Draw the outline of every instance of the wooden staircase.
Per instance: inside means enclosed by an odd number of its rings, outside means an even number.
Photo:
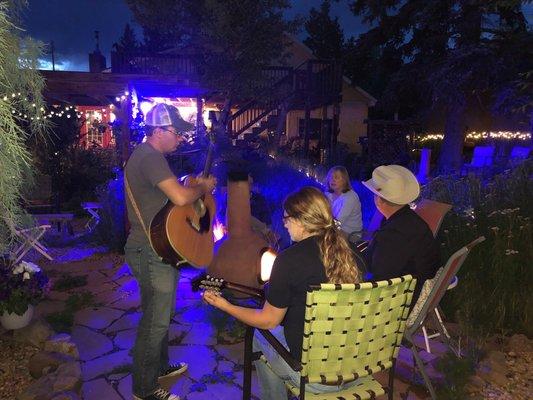
[[[312,109],[329,105],[340,102],[342,86],[342,72],[340,68],[335,62],[319,60],[308,60],[296,68],[284,67],[276,67],[266,68],[265,72],[271,83],[267,83],[266,87],[258,88],[258,96],[247,102],[236,112],[229,117],[227,128],[232,139],[249,140],[256,137],[267,129],[275,129],[284,104],[288,111],[299,109]],[[275,76],[279,79],[271,79]]]

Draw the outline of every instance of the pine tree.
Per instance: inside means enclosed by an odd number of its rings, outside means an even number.
[[[125,26],[124,31],[118,42],[114,43],[113,47],[117,52],[124,53],[136,53],[139,49],[139,44],[136,38],[134,30],[133,30],[128,22]]]
[[[532,34],[528,32],[521,9],[522,2],[517,0],[447,0],[443,1],[395,0],[355,0],[351,5],[353,12],[364,16],[366,22],[374,23],[375,27],[360,38],[357,44],[359,48],[380,49],[390,48],[402,58],[401,66],[390,76],[382,94],[382,102],[391,114],[403,108],[414,115],[431,112],[443,113],[445,117],[445,137],[440,151],[439,168],[441,172],[455,172],[461,167],[464,136],[464,116],[474,102],[490,108],[498,88],[517,78],[519,74],[531,69],[531,61],[528,62],[527,49],[533,47]],[[522,48],[512,47],[516,52],[511,56],[506,49],[519,38]]]
[[[331,5],[330,0],[323,0],[319,10],[311,8],[309,16],[304,25],[308,37],[303,41],[313,52],[316,57],[322,59],[334,59],[339,60],[343,58],[344,39],[344,35],[337,18],[331,18],[330,13]]]

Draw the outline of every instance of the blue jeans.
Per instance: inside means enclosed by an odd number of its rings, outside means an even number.
[[[176,288],[179,277],[179,271],[170,265],[162,263],[149,246],[137,247],[131,247],[127,245],[125,249],[126,260],[140,287],[142,317],[139,324],[133,352],[133,394],[139,397],[145,397],[150,395],[159,387],[158,378],[168,367],[169,362],[168,351],[168,332],[171,318],[173,314],[176,297]]]
[[[274,349],[261,334],[256,331],[253,341],[253,352],[261,351],[270,365],[270,369],[262,360],[254,361],[258,377],[262,400],[283,400],[287,399],[287,389],[283,381],[289,381],[298,388],[300,385],[300,373],[293,370]],[[347,388],[356,384],[358,381],[354,381],[340,385],[325,385],[316,383],[306,384],[305,391],[312,393],[319,393],[336,392]],[[282,326],[278,327],[270,331],[280,342],[282,345],[288,349]]]

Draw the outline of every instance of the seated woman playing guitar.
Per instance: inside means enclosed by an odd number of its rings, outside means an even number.
[[[336,227],[329,202],[321,191],[312,187],[305,187],[287,196],[283,205],[284,212],[283,221],[294,244],[279,254],[274,263],[268,288],[266,290],[266,300],[262,309],[253,309],[235,306],[209,289],[204,294],[204,301],[228,313],[246,324],[262,329],[273,329],[272,333],[284,344],[296,359],[301,360],[306,293],[308,286],[327,282],[336,283],[358,283],[360,278],[354,253],[341,231]],[[263,400],[278,400],[286,398],[286,389],[280,376],[292,379],[295,385],[299,385],[299,374],[293,371],[275,352],[260,334],[254,337],[254,351],[261,351],[271,366],[272,370],[262,362],[255,362],[259,379]],[[316,393],[332,392],[356,383],[351,381],[341,387],[317,384],[307,384],[306,391]]]

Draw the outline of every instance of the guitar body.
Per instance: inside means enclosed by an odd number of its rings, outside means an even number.
[[[186,262],[197,268],[204,268],[212,261],[214,244],[213,233],[213,221],[216,210],[215,200],[211,194],[206,194],[203,199],[203,204],[206,213],[202,216],[199,203],[182,206],[177,206],[169,201],[156,215],[150,223],[150,234],[151,244],[155,252],[166,262],[173,265],[178,265]]]

